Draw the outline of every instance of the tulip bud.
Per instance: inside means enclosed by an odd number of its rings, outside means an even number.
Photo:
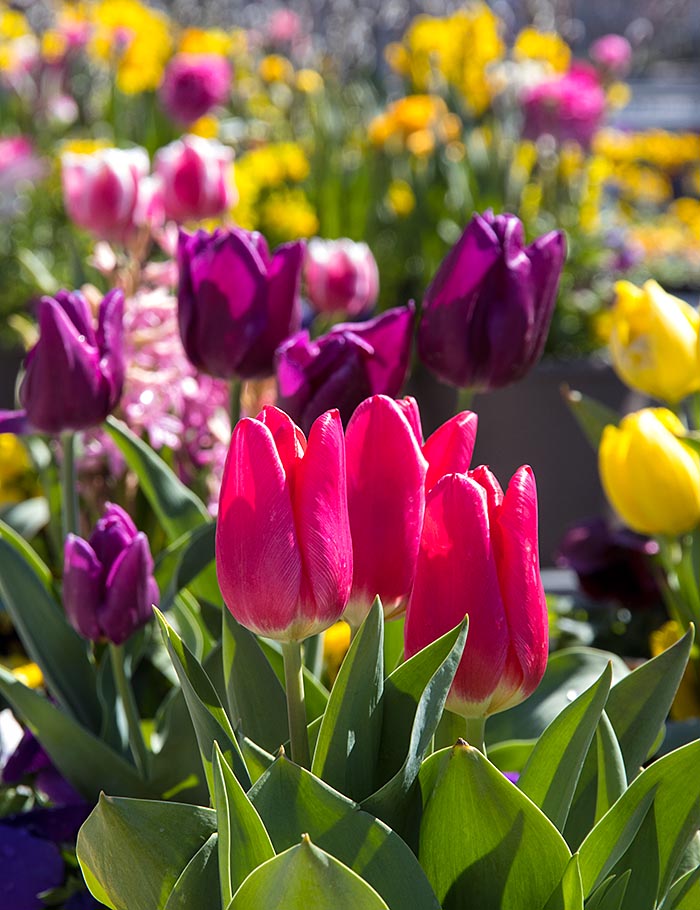
[[[281,345],[276,352],[278,388],[280,405],[306,432],[318,415],[328,408],[337,407],[345,424],[360,402],[374,394],[383,394],[394,397],[399,393],[408,369],[412,338],[413,304],[393,309],[369,321],[335,325],[328,334],[312,341],[307,332],[301,332]]]
[[[618,78],[623,78],[629,71],[632,60],[632,48],[628,40],[621,35],[615,34],[607,34],[594,41],[589,50],[590,58],[603,69],[606,74]]]
[[[90,154],[66,152],[61,156],[61,171],[64,203],[69,217],[78,225],[99,238],[124,242],[134,226],[134,213],[137,207],[140,181],[147,176],[149,169],[148,155],[143,148],[127,149],[108,148],[98,150]]]
[[[615,369],[622,380],[636,390],[674,404],[700,388],[700,359],[698,355],[698,341],[700,326],[700,316],[695,309],[684,301],[665,292],[656,281],[648,280],[640,289],[626,280],[615,284],[616,298],[611,311],[610,348]]]
[[[181,338],[188,358],[200,370],[221,378],[237,376],[247,379],[272,375],[275,349],[301,326],[299,289],[304,250],[303,241],[281,245],[271,257],[264,237],[260,234],[236,228],[228,230],[218,229],[211,234],[201,230],[192,235],[180,231],[178,247],[179,280],[178,311]]]
[[[488,210],[484,215],[475,215],[454,247],[443,261],[426,293],[418,333],[418,352],[424,363],[442,380],[456,386],[484,390],[502,387],[523,377],[539,359],[543,350],[556,299],[558,283],[565,254],[565,242],[563,232],[550,232],[524,247],[522,223],[513,215],[494,215]]]
[[[405,628],[405,657],[410,657],[454,627],[469,614],[468,641],[446,704],[449,709],[468,718],[484,717],[516,705],[529,696],[539,684],[546,666],[548,646],[548,622],[545,596],[539,572],[537,529],[537,501],[534,475],[529,467],[519,468],[504,495],[494,476],[483,465],[469,473],[453,473],[442,478],[428,495],[413,591],[408,605]]]
[[[123,336],[122,322],[124,302],[122,290],[113,290],[106,295],[100,305],[97,333],[93,327],[92,316],[87,302],[80,292],[59,291],[55,297],[42,297],[39,312],[39,340],[26,357],[24,378],[18,394],[30,427],[45,433],[59,433],[65,430],[80,430],[101,423],[115,407],[120,398],[124,379]]]
[[[228,95],[232,76],[231,66],[225,58],[217,54],[196,54],[180,53],[173,57],[166,68],[162,83],[159,89],[159,98],[163,107],[172,119],[184,125],[191,124],[225,101]]]
[[[203,219],[220,215],[235,202],[235,192],[228,175],[233,157],[233,151],[218,142],[192,135],[188,135],[160,149],[154,158],[154,171],[162,182],[165,216],[178,222]]]
[[[153,561],[146,535],[138,531],[127,513],[119,506],[108,503],[103,516],[98,522],[88,542],[70,533],[66,540],[64,566],[64,605],[69,621],[80,635],[91,641],[106,639],[115,644],[121,644],[151,619],[153,605],[157,603],[159,595],[158,588],[153,576]]]
[[[628,415],[622,419],[619,427],[607,426],[603,432],[599,452],[599,468],[603,487],[608,499],[624,522],[636,532],[653,535],[677,535],[692,530],[700,521],[700,456],[681,439],[686,430],[678,417],[669,410],[661,408],[648,408]]]
[[[286,414],[276,408],[266,407],[256,419],[244,418],[235,425],[222,479],[216,536],[216,564],[220,587],[227,607],[240,623],[257,634],[285,642],[302,640],[329,627],[340,618],[347,602],[352,582],[352,550],[347,501],[344,436],[338,411],[328,411],[316,420],[307,439]]]
[[[397,403],[385,395],[376,395],[360,403],[349,421],[346,434],[348,502],[352,538],[354,570],[352,592],[344,618],[356,628],[368,613],[375,596],[380,595],[387,620],[403,613],[412,586],[425,504],[425,479],[427,467],[414,426],[421,424],[417,404],[411,397]],[[413,420],[407,419],[406,410],[413,410]]]
[[[379,275],[375,259],[366,243],[356,243],[348,239],[330,240],[315,238],[309,242],[304,272],[308,297],[316,310],[323,313],[345,312],[351,316],[356,316],[371,309],[376,302],[379,289]]]
[[[426,479],[426,490],[430,491],[444,475],[451,473],[464,473],[468,471],[475,445],[478,422],[477,414],[470,411],[462,411],[437,428],[423,445],[423,454],[429,464]]]

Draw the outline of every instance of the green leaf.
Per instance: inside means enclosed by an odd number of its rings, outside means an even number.
[[[595,818],[595,823],[606,813],[625,791],[627,787],[627,781],[622,754],[615,732],[604,710],[596,732],[597,772],[597,788]]]
[[[251,910],[255,908],[284,908],[290,910],[387,910],[387,905],[373,889],[355,873],[336,859],[311,843],[308,834],[303,834],[301,843],[269,861],[252,873],[239,890],[227,910]]]
[[[133,766],[70,716],[42,696],[25,686],[4,668],[0,667],[0,692],[35,735],[61,773],[88,800],[95,801],[102,790],[107,789],[114,793],[138,796],[156,795],[142,780]]]
[[[179,801],[202,805],[209,801],[209,793],[200,756],[199,746],[182,689],[178,686],[170,694],[159,710],[156,720],[155,730],[151,739],[154,751],[151,769],[153,787],[166,799],[177,797]]]
[[[392,910],[439,910],[439,905],[413,853],[395,832],[308,772],[281,755],[250,791],[249,796],[266,827],[276,851],[281,852],[296,844],[302,833],[308,833],[316,844],[352,869],[377,891]]]
[[[304,665],[302,669],[304,685],[307,722],[310,723],[323,714],[328,703],[329,693],[323,684],[307,669]],[[284,667],[281,646],[277,642],[259,639],[258,642],[264,654],[274,671],[280,684],[284,685]]]
[[[564,872],[562,879],[545,906],[544,910],[583,910],[584,904],[584,898],[578,857],[576,853],[571,858]]]
[[[164,910],[183,871],[216,831],[216,816],[213,810],[178,803],[118,798],[101,795],[98,803],[80,830],[77,841],[77,855],[86,883],[95,897],[115,910]]]
[[[82,724],[96,732],[100,730],[101,712],[96,690],[95,671],[87,656],[86,644],[69,624],[60,608],[47,589],[45,581],[4,535],[0,540],[0,596],[30,658],[40,666],[48,687],[56,700]]]
[[[460,910],[474,905],[481,910],[500,910],[507,907],[542,910],[561,881],[572,856],[559,832],[539,809],[501,774],[477,749],[461,742],[451,748],[434,754],[424,763],[419,777],[423,804],[419,841],[419,860],[444,910]]]
[[[627,870],[626,872],[618,877],[612,877],[601,884],[601,886],[594,893],[586,904],[586,910],[621,910],[626,894],[631,874],[631,870]]]
[[[191,718],[199,746],[202,763],[209,788],[213,795],[212,753],[215,741],[219,742],[226,757],[244,788],[249,789],[251,782],[244,760],[227,716],[222,706],[213,684],[206,672],[158,610],[156,615],[161,628],[163,638],[178,676]]]
[[[0,508],[0,513],[3,523],[13,529],[26,540],[31,540],[48,524],[50,517],[48,501],[45,497],[39,496]]]
[[[183,588],[188,587],[196,596],[213,604],[222,605],[222,600],[216,574],[214,545],[216,525],[212,522],[205,522],[189,530],[160,553],[156,561],[155,576],[162,593],[159,606],[162,612],[167,611],[177,595]]]
[[[220,910],[221,906],[217,856],[218,837],[213,833],[193,857],[184,869],[174,886],[165,905],[164,910],[190,910],[194,907],[205,907],[209,910]]]
[[[221,752],[219,746],[215,742],[213,758],[214,800],[217,817],[219,870],[222,902],[226,907],[245,879],[254,869],[275,855],[271,841],[263,823]]]
[[[53,578],[49,568],[39,555],[20,532],[4,521],[0,520],[0,539],[10,545],[27,562],[34,573],[49,593],[53,590]]]
[[[588,396],[564,386],[561,391],[564,399],[582,431],[593,448],[597,452],[603,432],[606,426],[611,424],[617,426],[620,420],[620,415],[605,405]]]
[[[378,597],[355,637],[344,659],[334,684],[321,724],[312,763],[312,772],[351,799],[360,800],[372,793],[377,752],[381,736],[384,680],[383,667],[383,610]]]
[[[228,704],[233,726],[258,745],[267,750],[275,751],[289,739],[286,699],[284,689],[269,662],[255,635],[237,622],[228,609],[224,608],[222,612],[222,644],[223,668]]]
[[[123,455],[130,469],[137,475],[140,487],[155,512],[162,527],[171,542],[176,540],[196,526],[212,519],[205,505],[172,471],[150,446],[133,433],[124,423],[111,416],[106,419],[105,428]]]
[[[597,683],[583,693],[562,711],[547,728],[537,742],[517,785],[548,817],[559,830],[563,830],[576,787],[589,747],[594,735],[609,692],[613,669],[609,663]]]
[[[488,760],[503,772],[522,772],[529,758],[536,743],[530,740],[515,740],[497,744],[488,750]]]
[[[384,628],[384,666],[388,672],[393,671],[401,662],[403,657],[404,639],[404,630],[405,620],[403,616],[386,622]]]
[[[661,906],[661,910],[696,910],[700,905],[700,866],[689,871],[674,883]]]

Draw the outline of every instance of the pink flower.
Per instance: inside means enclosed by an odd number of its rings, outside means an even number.
[[[574,64],[569,71],[560,77],[543,82],[525,91],[522,96],[525,118],[523,134],[527,138],[535,140],[544,134],[551,134],[559,143],[572,140],[585,147],[589,145],[593,135],[600,125],[605,112],[605,93],[593,68],[584,64]]]
[[[192,123],[205,115],[213,108],[223,103],[228,95],[232,77],[231,65],[225,58],[215,54],[188,54],[182,53],[174,56],[167,66],[159,92],[159,98],[165,110],[175,121],[187,125]]]
[[[591,46],[589,52],[591,59],[608,74],[617,78],[624,77],[629,71],[632,60],[632,48],[628,40],[619,34],[607,34],[596,40]]]
[[[165,213],[167,217],[179,222],[213,217],[226,211],[235,201],[235,189],[229,177],[234,151],[218,142],[191,135],[187,135],[160,149],[156,154],[154,165],[155,175],[161,180]]]
[[[341,312],[354,316],[370,310],[376,302],[379,289],[379,276],[376,262],[367,244],[354,242],[348,239],[330,240],[315,238],[309,242],[305,267],[305,277],[308,296],[314,308],[320,312],[329,313]]]
[[[266,31],[266,38],[274,45],[293,44],[301,35],[302,25],[300,16],[293,10],[286,8],[279,8],[270,15]]]

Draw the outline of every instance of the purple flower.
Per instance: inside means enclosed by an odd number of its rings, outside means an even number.
[[[457,243],[444,259],[426,293],[418,331],[418,352],[423,362],[442,380],[455,386],[483,390],[502,387],[523,377],[539,359],[543,350],[556,299],[558,283],[565,255],[565,240],[562,232],[555,231],[538,238],[529,246],[524,245],[523,225],[518,218],[510,214],[495,215],[489,210],[482,215],[475,214]]]
[[[612,33],[604,35],[592,43],[589,50],[590,58],[603,69],[605,73],[616,78],[622,78],[628,73],[632,62],[632,48],[628,40],[621,35]]]
[[[164,108],[171,117],[178,122],[187,125],[192,123],[205,115],[214,107],[224,102],[228,94],[232,76],[231,66],[225,58],[215,54],[192,54],[182,53],[174,56],[166,68],[162,84],[159,89],[159,98]]]
[[[0,905],[5,910],[41,910],[45,905],[38,895],[44,891],[58,887],[64,881],[64,863],[60,850],[54,843],[34,837],[27,831],[2,823],[0,827],[0,857],[2,857],[2,876],[0,876]]]
[[[347,423],[356,407],[365,399],[375,394],[398,395],[406,375],[410,356],[414,309],[412,302],[407,306],[389,310],[374,319],[364,322],[338,324],[325,335],[313,341],[305,330],[279,346],[276,356],[280,406],[307,434],[315,418],[330,408],[338,408],[343,422]]]
[[[262,235],[237,228],[228,230],[217,229],[212,235],[200,229],[192,236],[181,230],[178,249],[180,279],[178,297],[180,333],[185,350],[191,362],[200,370],[221,378],[236,376],[247,379],[273,375],[274,350],[290,335],[299,330],[301,322],[299,288],[305,245],[300,241],[281,245],[272,256]]]
[[[149,621],[152,615],[152,605],[158,601],[159,593],[153,574],[153,561],[146,535],[138,531],[127,513],[119,506],[108,503],[103,516],[98,522],[88,542],[71,533],[66,540],[64,566],[64,606],[69,620],[78,633],[87,639],[95,641],[105,638],[115,644],[121,644],[134,632]]]
[[[594,69],[587,64],[575,64],[569,71],[558,77],[544,81],[526,90],[521,97],[525,118],[523,134],[526,139],[537,140],[541,135],[549,134],[559,142],[574,141],[585,147],[589,146],[594,134],[601,124],[605,111],[606,99],[604,90]]]
[[[166,217],[181,223],[220,215],[235,202],[236,197],[232,174],[233,151],[215,140],[192,135],[187,135],[159,149],[154,158],[154,174],[161,188],[161,197]]]

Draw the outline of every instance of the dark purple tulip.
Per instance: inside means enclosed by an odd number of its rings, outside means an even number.
[[[98,522],[88,542],[73,534],[67,536],[65,549],[63,593],[65,610],[69,620],[78,633],[89,640],[96,641],[104,638],[115,644],[121,644],[134,632],[149,621],[152,616],[152,605],[158,602],[158,588],[153,576],[153,561],[146,535],[138,531],[127,513],[119,506],[108,503],[103,516]]]
[[[56,844],[33,836],[27,831],[2,823],[0,827],[0,853],[2,874],[0,878],[0,905],[5,910],[41,910],[45,905],[38,895],[63,883],[65,874],[64,862],[60,850]]]
[[[272,375],[274,368],[274,353],[277,346],[301,327],[301,308],[299,291],[305,248],[302,240],[282,245],[271,256],[264,238],[259,233],[233,228],[218,229],[211,234],[199,229],[193,236],[181,230],[178,248],[178,261],[180,277],[178,297],[180,333],[187,356],[198,369],[218,378],[260,378]]]
[[[26,372],[19,393],[20,402],[25,410],[27,423],[31,428],[47,433],[84,429],[102,423],[120,400],[124,378],[123,333],[122,325],[124,298],[122,291],[115,288],[106,295],[100,305],[97,331],[95,331],[88,303],[80,292],[59,291],[56,296],[42,298],[39,311],[39,340],[27,355],[25,363]]]
[[[279,395],[278,404],[307,434],[315,418],[330,408],[337,408],[345,425],[361,401],[375,394],[384,394],[393,398],[399,393],[407,372],[411,347],[414,307],[412,303],[405,307],[392,309],[369,321],[338,324],[325,335],[312,341],[307,331],[300,332],[280,346],[276,354]]]
[[[457,243],[444,259],[425,295],[418,333],[418,352],[422,360],[440,379],[457,387],[485,390],[502,387],[523,377],[542,355],[555,303],[559,279],[565,256],[565,239],[562,232],[555,231],[538,238],[529,246],[524,246],[523,226],[518,218],[510,214],[496,215],[487,210],[483,215],[475,214]]]

